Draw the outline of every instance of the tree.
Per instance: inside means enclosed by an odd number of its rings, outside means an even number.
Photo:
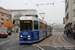
[[[8,28],[12,28],[13,24],[12,20],[8,20],[10,21],[5,21],[3,25],[4,26]]]

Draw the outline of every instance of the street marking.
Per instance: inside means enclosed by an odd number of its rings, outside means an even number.
[[[54,46],[54,48],[57,48],[55,49],[60,50],[58,47]]]
[[[36,45],[37,48],[41,50],[45,50],[41,47]]]
[[[6,40],[8,41],[5,41],[1,43],[0,44],[1,45],[11,40]]]
[[[62,46],[50,46],[53,47],[64,47]]]
[[[64,46],[65,49],[70,49],[70,50],[75,48],[73,47],[75,46]]]
[[[1,43],[0,44],[1,45],[12,40],[14,39],[12,39],[10,40],[4,41]],[[18,38],[13,38],[16,39]]]
[[[34,47],[38,50],[39,50],[35,45]]]
[[[20,45],[18,45],[7,49],[5,50],[9,50],[18,46]]]

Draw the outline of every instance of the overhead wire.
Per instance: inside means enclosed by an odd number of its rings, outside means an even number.
[[[29,0],[34,4],[36,4],[31,0]]]
[[[32,0],[29,0],[38,7],[41,12],[44,12],[39,8],[38,4],[35,4]]]
[[[2,5],[3,6],[7,4],[13,0],[11,0]]]
[[[39,7],[39,5],[52,5],[50,4],[54,5],[54,3],[50,3],[40,4],[36,4],[31,0],[30,1],[38,7],[41,12],[43,12]],[[40,14],[42,18],[43,18],[41,14]],[[43,15],[44,15],[44,14],[43,13]]]
[[[32,0],[30,0],[32,3],[36,5],[41,12],[44,12],[39,8],[38,4],[35,4]],[[43,18],[41,14],[40,14],[42,18]]]

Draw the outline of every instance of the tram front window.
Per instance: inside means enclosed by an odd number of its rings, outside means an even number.
[[[21,31],[26,31],[24,30],[28,31],[31,30],[31,26],[30,25],[22,24],[21,25]]]
[[[25,31],[26,30],[27,31],[32,30],[31,26],[33,25],[30,23],[20,23],[20,29],[21,31]]]

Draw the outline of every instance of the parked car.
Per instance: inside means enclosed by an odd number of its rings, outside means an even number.
[[[12,32],[10,31],[8,31],[8,35],[12,35]]]
[[[0,27],[0,37],[3,37],[7,38],[8,37],[7,28],[5,27]]]

